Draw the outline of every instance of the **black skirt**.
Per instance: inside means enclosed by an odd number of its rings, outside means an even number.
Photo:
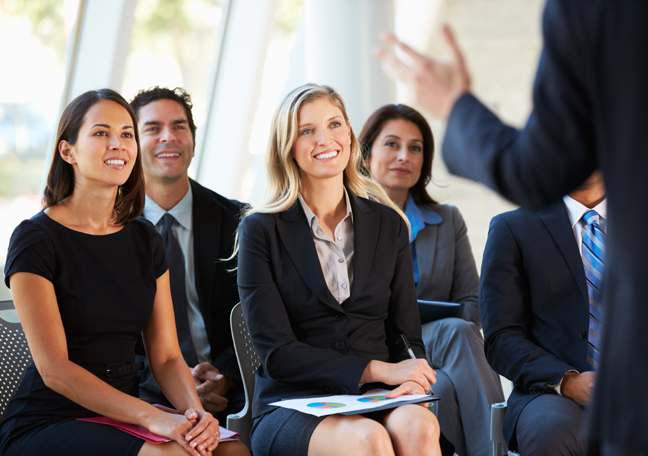
[[[265,414],[253,420],[251,432],[251,443],[254,456],[306,456],[311,436],[318,424],[327,417],[319,417],[284,408],[278,408],[273,411]],[[454,445],[441,434],[440,439],[440,444],[443,456],[452,456],[454,452]],[[384,412],[377,412],[364,415],[372,419],[378,419]]]

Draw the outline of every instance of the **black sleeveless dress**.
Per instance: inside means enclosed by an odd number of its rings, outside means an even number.
[[[42,212],[23,222],[15,229],[11,239],[5,267],[5,281],[8,287],[10,276],[17,272],[27,272],[41,276],[53,283],[66,336],[69,359],[87,369],[112,386],[129,395],[138,396],[138,372],[108,376],[100,369],[110,364],[134,363],[136,338],[151,317],[156,290],[156,279],[167,270],[164,246],[160,235],[149,222],[142,218],[128,223],[118,232],[100,237],[72,230],[56,222]],[[47,387],[32,362],[8,409],[5,418],[0,425],[0,454],[8,456],[43,455],[136,455],[145,441],[109,426],[75,420],[81,417],[92,417],[97,415]]]

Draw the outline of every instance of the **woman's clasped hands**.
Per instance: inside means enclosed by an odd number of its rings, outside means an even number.
[[[210,413],[202,410],[192,409],[188,409],[182,414],[175,414],[159,411],[154,416],[147,427],[151,432],[171,439],[184,448],[187,452],[193,456],[210,456],[219,444],[220,438],[219,423]]]

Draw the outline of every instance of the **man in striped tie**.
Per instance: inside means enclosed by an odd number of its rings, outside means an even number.
[[[496,216],[492,221],[483,260],[479,301],[488,361],[496,372],[512,380],[514,385],[504,423],[504,433],[510,448],[525,456],[536,455],[577,455],[586,453],[586,441],[581,428],[585,407],[589,404],[596,379],[599,357],[599,337],[602,321],[598,303],[605,257],[606,199],[601,173],[595,172],[582,186],[558,202],[539,212],[521,209]]]

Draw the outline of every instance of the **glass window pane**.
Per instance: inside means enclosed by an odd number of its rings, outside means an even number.
[[[183,86],[190,94],[194,104],[193,114],[196,125],[202,125],[206,114],[206,87],[211,73],[218,42],[218,31],[223,19],[223,11],[220,0],[139,0],[136,9],[130,51],[127,61],[122,93],[128,100],[132,99],[139,90],[155,86],[174,88]]]
[[[34,215],[41,209],[41,183],[45,166],[44,160],[49,141],[55,132],[60,101],[64,83],[64,63],[67,38],[71,35],[77,15],[78,0],[53,1],[47,0],[5,0],[0,7],[0,61],[13,63],[5,66],[0,77],[0,262],[2,270],[0,289],[0,299],[10,299],[9,291],[4,284],[4,266],[9,239],[14,229],[21,221]]]

